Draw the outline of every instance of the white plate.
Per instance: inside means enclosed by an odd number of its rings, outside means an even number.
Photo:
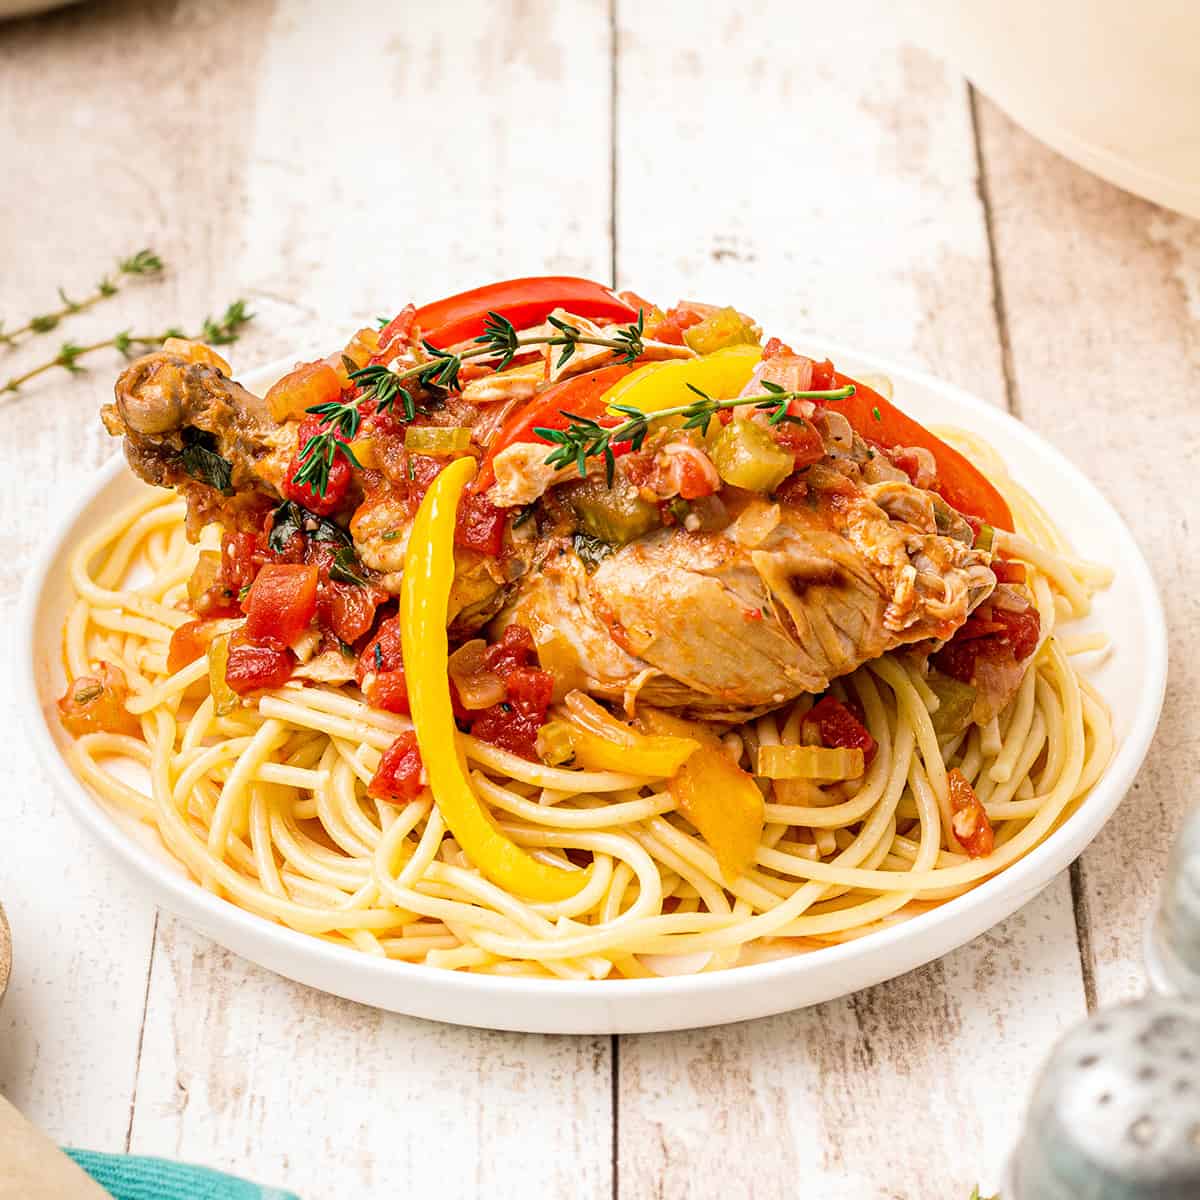
[[[717,1024],[763,1016],[828,1000],[897,976],[966,943],[1024,905],[1081,853],[1117,807],[1145,756],[1160,712],[1166,673],[1165,625],[1152,577],[1129,531],[1107,502],[1075,467],[1020,423],[943,381],[857,353],[830,347],[840,367],[852,374],[883,372],[893,377],[898,402],[920,420],[970,428],[989,440],[1007,460],[1015,476],[1055,515],[1081,555],[1116,567],[1114,586],[1099,595],[1089,625],[1108,630],[1116,640],[1113,654],[1093,677],[1111,705],[1120,749],[1087,801],[1046,841],[997,877],[935,910],[859,940],[788,959],[699,976],[594,982],[524,980],[457,973],[377,958],[326,943],[264,920],[206,892],[184,875],[147,829],[110,812],[74,775],[61,754],[68,741],[55,716],[54,699],[62,693],[61,632],[71,593],[65,564],[80,539],[143,488],[118,457],[93,478],[53,531],[24,588],[19,644],[29,648],[19,667],[19,702],[39,756],[77,817],[103,847],[147,887],[154,901],[234,952],[296,981],[383,1009],[460,1024],[521,1031],[586,1034],[658,1031]],[[291,361],[244,375],[248,386],[266,386],[291,365]]]

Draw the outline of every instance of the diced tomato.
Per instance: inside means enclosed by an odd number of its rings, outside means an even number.
[[[657,341],[675,345],[683,345],[683,331],[705,319],[706,313],[704,308],[691,305],[686,302],[680,302],[667,311],[663,319],[646,330],[647,335]]]
[[[538,732],[545,723],[545,713],[534,709],[528,710],[518,702],[506,701],[482,711],[471,724],[471,733],[480,740],[530,760],[536,760],[536,742]]]
[[[470,733],[479,739],[529,759],[536,759],[536,741],[538,732],[545,723],[547,710],[553,694],[553,676],[528,664],[534,653],[534,643],[529,630],[515,624],[507,627],[500,641],[484,650],[483,666],[506,682],[506,700],[471,715]]]
[[[1040,616],[1036,608],[1030,604],[1024,611],[1002,608],[987,602],[978,608],[954,636],[952,640],[932,657],[931,661],[938,670],[964,683],[973,683],[978,659],[995,661],[1011,660],[1019,663],[1029,657],[1036,648],[1040,637]]]
[[[187,622],[177,628],[173,633],[168,646],[167,667],[169,673],[173,674],[205,654],[211,642],[221,628],[221,621],[200,619]]]
[[[471,549],[492,557],[498,556],[502,548],[507,511],[496,507],[483,495],[477,492],[469,492],[460,500],[455,531],[455,544],[467,549]]]
[[[255,562],[255,555],[258,548],[258,540],[256,535],[251,532],[226,532],[222,535],[221,550],[221,576],[228,589],[236,596],[253,582],[254,577],[260,564]]]
[[[686,500],[693,500],[714,494],[719,485],[719,475],[714,481],[714,472],[704,469],[704,465],[697,453],[685,453],[676,457],[678,473],[677,477],[679,496]]]
[[[530,631],[524,627],[517,624],[510,624],[505,629],[499,641],[487,647],[483,655],[483,665],[485,669],[494,673],[505,679],[516,669],[526,665],[534,653],[535,647]]]
[[[317,617],[321,627],[327,629],[343,642],[354,644],[371,629],[377,607],[387,599],[387,594],[380,589],[332,580],[323,580],[318,588]]]
[[[832,696],[825,696],[805,715],[805,721],[810,722],[816,726],[823,746],[834,748],[858,748],[863,750],[865,763],[869,765],[877,752],[877,743],[858,716],[847,706]]]
[[[295,478],[302,466],[298,452],[290,461],[280,490],[285,498],[295,502],[312,512],[323,516],[331,514],[341,507],[352,478],[352,469],[349,463],[341,454],[337,454],[329,470],[329,475],[324,494],[319,493],[310,482],[297,483]]]
[[[318,568],[311,564],[280,564],[268,563],[261,567],[247,596],[245,606],[247,617],[245,628],[247,637],[258,644],[270,641],[286,646],[308,627],[316,612],[317,602]]]
[[[409,801],[419,796],[424,786],[423,779],[424,769],[415,733],[406,732],[399,735],[383,754],[378,768],[367,789],[369,795],[380,799],[396,801]]]
[[[408,714],[410,710],[403,661],[400,623],[398,617],[390,617],[381,623],[376,633],[359,656],[356,671],[357,681],[370,705],[388,712]]]
[[[794,351],[777,337],[770,337],[764,346],[762,353],[762,360],[765,361],[780,355],[793,355]]]
[[[999,583],[1023,584],[1026,580],[1026,569],[1023,563],[993,557],[991,568]]]
[[[287,682],[293,670],[293,656],[285,646],[273,641],[257,643],[249,639],[244,627],[231,634],[225,680],[233,691],[242,694],[258,689],[278,687]]]
[[[514,669],[505,680],[509,699],[526,705],[533,709],[539,709],[544,713],[551,701],[554,688],[554,679],[550,673],[539,669],[525,666]]]
[[[97,732],[137,735],[141,727],[138,718],[125,709],[128,690],[123,672],[117,667],[106,662],[99,662],[96,675],[80,676],[69,684],[64,695],[57,702],[61,722],[66,730],[76,736]]]
[[[946,773],[953,815],[951,825],[955,836],[972,859],[989,856],[994,848],[994,832],[985,809],[968,780],[956,767]]]
[[[793,420],[781,422],[775,429],[775,439],[779,444],[792,453],[796,470],[800,470],[821,460],[825,453],[823,441],[815,427],[797,412],[792,412]],[[793,401],[790,407],[796,406],[798,402]]]

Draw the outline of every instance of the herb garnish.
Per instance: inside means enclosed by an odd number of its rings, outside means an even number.
[[[706,432],[711,421],[719,410],[751,405],[760,410],[772,410],[768,420],[771,425],[801,420],[788,414],[789,402],[794,399],[817,399],[835,401],[849,398],[856,391],[852,384],[836,390],[814,391],[787,391],[773,383],[762,381],[764,393],[721,400],[716,400],[692,384],[687,387],[700,398],[693,402],[647,413],[631,405],[613,404],[611,410],[625,415],[627,420],[615,426],[602,426],[597,420],[562,411],[571,422],[566,429],[534,427],[534,432],[554,446],[545,460],[547,465],[561,468],[574,463],[582,477],[587,475],[587,459],[598,456],[604,457],[607,483],[612,486],[615,468],[614,442],[629,441],[634,452],[641,448],[652,424],[670,417],[684,417],[683,428]]]
[[[158,348],[169,338],[202,341],[210,345],[227,345],[238,340],[242,326],[253,319],[254,314],[245,312],[245,300],[238,300],[229,305],[220,319],[206,318],[199,333],[189,335],[175,326],[155,335],[134,335],[127,330],[121,331],[110,338],[84,345],[68,341],[62,343],[55,357],[11,379],[0,388],[0,392],[15,392],[28,381],[55,368],[61,368],[72,374],[78,374],[84,369],[77,364],[79,359],[101,349],[114,348],[127,358],[139,352]]]
[[[608,347],[613,353],[612,363],[634,363],[644,351],[644,315],[641,310],[635,323],[607,328],[605,337],[585,334],[581,329],[553,316],[546,318],[556,334],[520,337],[511,321],[496,311],[487,312],[483,333],[473,340],[478,346],[457,352],[436,347],[426,339],[420,343],[427,358],[409,367],[394,370],[392,364],[372,364],[349,372],[350,380],[359,387],[359,394],[348,401],[330,401],[305,410],[324,419],[325,431],[309,439],[299,454],[301,465],[294,480],[297,485],[309,484],[322,497],[326,492],[330,469],[339,454],[354,467],[362,469],[348,443],[358,435],[361,424],[360,404],[372,399],[378,412],[387,412],[399,401],[406,421],[412,421],[422,409],[405,383],[413,379],[423,387],[457,391],[463,362],[472,358],[500,356],[495,369],[504,370],[524,347],[535,345],[561,346],[556,366],[563,367],[582,344]]]
[[[106,275],[99,280],[91,294],[80,300],[71,300],[60,286],[58,293],[62,305],[59,309],[33,316],[22,326],[7,332],[0,321],[0,344],[15,346],[17,339],[26,334],[38,334],[48,332],[56,328],[65,317],[84,311],[117,293],[121,289],[112,277]],[[119,261],[116,267],[117,278],[124,276],[136,277],[159,274],[165,267],[158,255],[150,249],[144,249]]]
[[[359,573],[360,565],[352,547],[344,545],[339,547],[329,568],[330,579],[356,586],[365,587],[369,586],[367,580]]]
[[[232,464],[216,452],[217,440],[215,434],[192,427],[185,427],[182,432],[183,448],[179,456],[180,465],[189,476],[212,487],[225,495],[232,494]]]
[[[272,512],[272,527],[268,537],[268,547],[276,553],[284,553],[292,536],[298,533],[312,540],[336,543],[345,547],[351,546],[351,539],[347,532],[333,522],[312,513],[293,501],[284,501]]]

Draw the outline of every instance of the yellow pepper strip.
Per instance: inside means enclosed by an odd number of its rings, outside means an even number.
[[[643,709],[639,720],[643,727],[660,735],[689,736],[701,742],[700,748],[668,783],[668,788],[680,811],[695,827],[716,857],[725,881],[736,879],[752,864],[762,837],[765,814],[763,796],[752,776],[733,763],[721,748],[718,738],[701,727],[670,714],[651,709]]]
[[[755,367],[761,359],[761,347],[752,345],[734,345],[699,358],[650,363],[628,374],[605,393],[603,400],[611,411],[614,404],[631,405],[646,413],[693,402],[697,399],[689,384],[718,400],[735,397],[749,381]]]
[[[209,668],[210,691],[214,702],[214,711],[216,716],[227,716],[238,707],[239,697],[228,684],[226,676],[229,653],[230,634],[222,634],[213,639],[208,648],[207,653]]]
[[[436,478],[425,495],[413,523],[406,553],[400,607],[402,646],[411,713],[421,756],[439,812],[469,860],[492,882],[510,892],[535,900],[552,902],[570,898],[587,885],[592,872],[568,872],[535,860],[497,829],[471,787],[459,749],[449,690],[447,621],[448,601],[454,570],[453,541],[459,498],[475,472],[475,459],[466,456],[449,464]]]
[[[700,744],[688,737],[645,735],[630,731],[627,739],[617,742],[567,721],[554,721],[541,731],[546,734],[546,744],[555,746],[567,741],[573,751],[575,764],[589,770],[610,771],[655,777],[669,778],[677,773],[684,762],[700,749]]]

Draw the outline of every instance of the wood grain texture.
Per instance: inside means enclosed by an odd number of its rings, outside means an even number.
[[[534,1177],[545,1196],[608,1197],[611,1193],[609,1150],[610,1092],[607,1038],[549,1038],[478,1031],[411,1019],[359,1006],[274,977],[173,922],[160,928],[148,1009],[131,1149],[138,1152],[204,1162],[293,1188],[307,1200],[412,1194],[443,1197],[528,1197]]]
[[[1145,924],[1160,885],[1170,841],[1194,795],[1200,756],[1195,732],[1200,716],[1200,668],[1197,664],[1199,565],[1193,548],[1197,521],[1196,479],[1200,445],[1200,224],[1135,198],[1088,174],[1034,141],[985,100],[979,101],[980,129],[1019,415],[1085,470],[1127,520],[1150,563],[1165,603],[1171,651],[1170,675],[1162,722],[1145,767],[1119,811],[1081,860],[1082,906],[1088,923],[1098,1000],[1109,1003],[1145,990],[1142,953]]]
[[[976,187],[976,158],[967,88],[955,74],[915,50],[900,49],[874,32],[867,6],[851,2],[834,14],[824,5],[751,4],[698,24],[682,5],[620,6],[618,76],[617,272],[620,282],[671,301],[678,292],[771,315],[771,331],[826,330],[841,341],[925,366],[1000,405],[1006,398],[985,215]],[[734,1029],[623,1039],[620,1056],[618,1157],[622,1195],[792,1197],[799,1181],[823,1200],[967,1195],[974,1182],[996,1183],[1013,1138],[1027,1082],[1061,1029],[1086,1011],[1068,883],[1063,876],[1020,915],[942,962],[852,999]],[[879,1129],[909,1129],[917,1096],[934,1111],[917,1155],[904,1137],[880,1137]],[[937,1097],[925,1098],[927,1080],[936,1080]]]
[[[67,332],[80,342],[111,335],[117,328],[199,320],[228,286],[212,218],[223,210],[219,160],[237,149],[243,124],[239,113],[221,105],[223,88],[252,73],[261,32],[250,19],[239,32],[226,28],[210,5],[188,23],[169,5],[113,4],[82,7],[0,31],[0,93],[5,169],[0,176],[0,312],[11,328],[31,312],[55,307],[57,284],[81,295],[120,256],[152,243],[177,269],[159,285],[132,288],[105,308],[80,317]],[[0,691],[0,756],[6,767],[0,858],[0,881],[14,934],[14,973],[0,1019],[0,1087],[35,1122],[57,1137],[108,1149],[123,1149],[127,1133],[154,920],[154,909],[96,853],[30,757],[9,690]],[[52,517],[78,486],[79,479],[114,452],[95,415],[116,369],[111,359],[80,380],[48,376],[17,395],[0,396],[6,475],[20,479],[19,520],[10,487],[0,528],[0,620],[12,628],[18,589]],[[54,352],[59,339],[54,334],[0,355],[0,379]]]

